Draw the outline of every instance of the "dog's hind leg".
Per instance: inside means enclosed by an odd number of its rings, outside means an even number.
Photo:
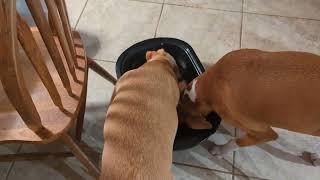
[[[239,147],[243,147],[260,144],[275,140],[278,138],[278,134],[271,128],[269,127],[264,131],[250,131],[244,136],[238,139],[236,139],[236,142]]]
[[[311,135],[318,136],[320,137],[320,130],[319,130],[315,132]]]

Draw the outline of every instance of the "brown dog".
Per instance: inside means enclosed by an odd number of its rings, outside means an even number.
[[[175,61],[172,56],[162,49],[157,51],[147,52],[146,56],[147,62],[142,66],[137,69],[129,71],[122,76],[117,83],[115,89],[112,102],[108,109],[104,131],[105,140],[102,163],[102,174],[101,179],[173,179],[171,171],[173,145],[178,123],[176,108],[179,98],[179,90],[177,81],[177,77],[174,70],[176,67]]]
[[[207,115],[205,114],[201,114],[201,110],[198,109],[195,105],[189,98],[187,95],[181,94],[180,100],[177,109],[179,121],[179,124],[185,123],[190,128],[199,130],[202,129],[211,129],[212,127],[211,123],[208,122],[205,117]]]
[[[316,136],[320,136],[320,57],[314,54],[302,52],[268,52],[252,49],[244,49],[231,52],[226,55],[190,84],[190,88],[185,92],[201,111],[205,114],[212,110],[217,112],[224,121],[244,131],[246,135],[221,146],[216,146],[209,150],[213,155],[222,155],[239,147],[249,146],[267,142],[277,139],[279,135],[270,127],[276,127]],[[313,153],[312,160],[315,165],[320,164],[320,157]]]

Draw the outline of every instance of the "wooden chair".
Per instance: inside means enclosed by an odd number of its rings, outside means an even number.
[[[64,0],[44,0],[48,9],[50,20],[50,24],[41,6],[40,0],[25,0],[35,22],[36,26],[31,28],[29,26],[16,10],[16,2],[13,0],[0,0],[0,110],[0,143],[21,143],[44,144],[60,141],[68,147],[71,152],[57,153],[37,153],[6,155],[0,156],[0,161],[24,160],[28,160],[53,156],[67,157],[73,155],[97,178],[99,175],[100,171],[89,159],[81,149],[78,144],[81,139],[81,135],[85,110],[88,74],[88,68],[90,68],[115,85],[116,79],[96,63],[86,57],[86,53],[80,37],[78,33],[71,30]],[[68,134],[74,126],[76,133],[75,137]],[[54,28],[55,36],[52,28]]]

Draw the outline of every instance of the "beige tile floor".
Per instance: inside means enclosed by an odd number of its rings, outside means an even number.
[[[191,44],[202,61],[206,66],[214,64],[224,54],[235,49],[244,48],[258,48],[266,50],[301,50],[320,54],[320,0],[314,0],[209,0],[66,0],[72,26],[81,33],[86,46],[88,56],[94,59],[105,68],[114,74],[115,62],[120,53],[129,46],[138,41],[157,36],[169,36],[182,39]],[[193,180],[208,179],[236,179],[315,180],[320,179],[320,168],[313,167],[298,157],[303,150],[310,150],[313,144],[320,141],[320,138],[311,137],[282,130],[277,130],[280,134],[280,138],[276,141],[263,145],[245,148],[237,152],[228,154],[224,159],[218,159],[209,155],[201,145],[189,150],[174,152],[174,164],[172,169],[178,179],[189,179]],[[0,163],[0,179],[16,180],[21,179],[41,180],[46,179],[93,179],[79,162],[73,158],[63,160],[54,160],[27,162],[18,162]],[[85,118],[85,125],[83,138],[90,156],[98,163],[103,143],[102,131],[106,107],[111,96],[112,86],[91,71],[89,77],[87,108]],[[12,144],[14,145],[0,145],[0,153],[28,152],[49,150],[56,151],[63,149],[60,145],[40,146]],[[236,133],[234,128],[224,124],[220,131],[208,139],[218,144],[226,143],[230,138],[241,135],[241,131]]]

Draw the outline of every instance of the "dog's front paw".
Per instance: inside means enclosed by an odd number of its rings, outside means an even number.
[[[311,153],[310,156],[312,163],[314,166],[320,166],[320,156],[316,153]]]
[[[218,145],[216,145],[212,147],[208,150],[210,154],[211,154],[218,158],[222,158],[225,154],[225,152],[223,152],[223,146],[219,145],[221,146]]]

